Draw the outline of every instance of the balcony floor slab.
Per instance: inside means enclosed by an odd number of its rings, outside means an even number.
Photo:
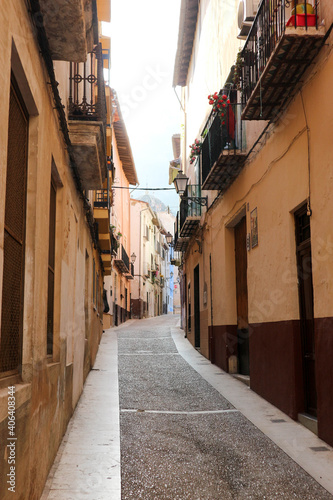
[[[203,184],[202,189],[205,190],[220,190],[224,193],[239,174],[242,169],[246,159],[246,154],[236,150],[236,152],[232,151],[223,151],[218,159],[212,167],[208,175]]]
[[[325,34],[325,28],[321,26],[317,29],[314,27],[308,27],[307,31],[304,27],[287,27],[284,33],[278,42],[265,67],[244,108],[242,115],[242,120],[270,120],[278,117],[286,103],[290,101],[296,92],[301,78],[323,45],[323,41]]]
[[[106,153],[103,122],[91,122],[83,120],[69,120],[69,128],[70,138],[74,155],[79,172],[80,178],[84,189],[89,190],[97,190],[103,188],[103,182],[107,176]]]

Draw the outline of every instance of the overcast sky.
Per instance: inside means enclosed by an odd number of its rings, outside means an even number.
[[[172,83],[175,55],[177,45],[180,5],[180,0],[171,0],[164,2],[153,0],[111,0],[111,85],[117,92],[131,145],[139,181],[141,187],[169,187],[168,182],[169,161],[173,158],[171,136],[180,131],[180,109],[178,100],[172,87]],[[176,212],[179,202],[175,191],[150,191],[149,193],[159,198]],[[145,191],[138,191],[140,195]]]

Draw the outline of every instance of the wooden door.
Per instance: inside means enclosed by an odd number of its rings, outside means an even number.
[[[247,279],[247,260],[246,237],[246,217],[244,216],[235,228],[235,251],[236,273],[236,287],[237,309],[237,337],[238,359],[239,373],[245,375],[249,375],[250,371],[249,360],[249,338],[248,315],[248,302]]]
[[[305,412],[315,416],[317,415],[317,399],[315,369],[315,340],[314,321],[313,298],[312,268],[311,249],[310,218],[306,213],[306,205],[295,215],[296,229],[297,256],[299,295],[300,318],[302,341],[303,372],[305,405]]]
[[[195,346],[196,348],[200,348],[200,290],[199,285],[200,287],[199,278],[199,265],[197,265],[194,270],[194,310],[195,332]]]

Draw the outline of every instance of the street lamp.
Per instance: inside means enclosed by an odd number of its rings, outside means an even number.
[[[166,236],[166,241],[168,245],[172,245],[173,236],[172,235],[169,231]]]
[[[131,261],[133,265],[134,265],[136,258],[137,257],[135,253],[133,252],[131,256]]]
[[[187,188],[189,178],[181,171],[180,171],[174,180],[174,183],[177,194],[179,194],[180,195],[182,200],[186,200],[193,201],[201,206],[205,206],[208,207],[208,196],[204,197],[190,197],[184,196],[184,194]]]

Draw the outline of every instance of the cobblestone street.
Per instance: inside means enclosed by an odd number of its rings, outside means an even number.
[[[173,316],[134,322],[118,332],[120,412],[122,499],[168,500],[275,499],[328,499],[333,497],[252,423],[188,364],[178,351],[173,336],[180,318]],[[203,366],[209,362],[202,357]]]
[[[95,365],[87,378],[82,395],[73,415],[48,478],[41,500],[157,500],[299,499],[322,500],[333,499],[333,450],[315,435],[261,398],[241,382],[213,365],[193,348],[179,328],[179,316],[168,315],[144,320],[131,320],[119,327],[107,330],[103,335]]]

